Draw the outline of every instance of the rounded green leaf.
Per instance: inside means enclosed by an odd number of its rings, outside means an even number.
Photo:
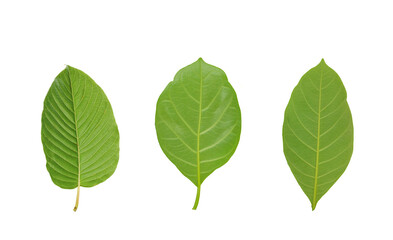
[[[322,60],[320,64],[308,71],[301,79],[293,91],[285,113],[283,128],[283,139],[284,153],[290,168],[300,186],[311,202],[313,211],[320,199],[340,177],[345,170],[350,160],[353,149],[353,126],[351,114],[348,104],[346,100],[347,96],[343,83],[337,73],[333,70]]]
[[[41,136],[44,150],[47,162],[47,169],[54,183],[61,188],[70,189],[78,188],[76,205],[74,211],[78,208],[80,186],[87,187],[92,187],[104,181],[114,173],[119,159],[119,134],[111,106],[103,90],[85,73],[77,69],[67,66],[55,79],[49,90],[44,102],[44,109],[42,115],[42,127]]]
[[[155,124],[159,143],[164,153],[179,170],[185,176],[197,186],[197,196],[193,209],[197,209],[200,193],[200,187],[202,183],[212,172],[226,163],[234,153],[240,139],[241,123],[241,114],[235,91],[228,81],[225,73],[220,69],[206,63],[201,59],[180,70],[158,98]]]

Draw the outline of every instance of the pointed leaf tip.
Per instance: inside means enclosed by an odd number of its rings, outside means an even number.
[[[196,61],[199,61],[204,62],[204,61],[201,57]]]
[[[317,66],[327,66],[326,62],[325,61],[323,57],[320,62]]]
[[[67,64],[65,69],[69,71],[71,70],[75,70],[74,69],[72,66],[68,65]]]

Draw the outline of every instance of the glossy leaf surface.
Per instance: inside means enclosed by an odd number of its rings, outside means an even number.
[[[347,96],[343,83],[337,73],[333,70],[322,60],[319,65],[313,68],[304,75],[293,91],[285,113],[283,128],[283,141],[284,151],[288,164],[298,183],[311,202],[313,211],[320,199],[340,177],[345,170],[350,160],[353,149],[353,126],[351,114],[348,104],[346,100]]]
[[[176,75],[173,81],[169,83],[158,99],[156,113],[156,128],[159,144],[166,155],[182,174],[192,181],[197,187],[197,196],[193,209],[197,209],[200,193],[200,187],[203,181],[214,171],[226,163],[234,153],[239,141],[241,128],[241,114],[236,95],[225,74],[222,70],[206,63],[201,58],[194,63],[180,70]]]
[[[78,188],[77,193],[77,199],[74,211],[78,208],[80,186],[87,187],[92,187],[104,181],[114,173],[119,159],[119,134],[117,125],[115,121],[111,106],[103,90],[85,73],[77,69],[67,66],[56,78],[49,90],[44,102],[44,109],[42,115],[42,129],[41,134],[43,146],[47,161],[46,165],[53,182],[61,188],[70,189]]]

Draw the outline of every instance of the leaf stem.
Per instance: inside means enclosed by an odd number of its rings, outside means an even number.
[[[79,203],[80,189],[80,185],[78,185],[77,192],[77,194],[75,206],[73,210],[75,213],[77,211]]]
[[[199,203],[200,193],[200,188],[201,190],[200,184],[197,188],[197,193],[194,205],[192,209],[195,210],[197,209]]]

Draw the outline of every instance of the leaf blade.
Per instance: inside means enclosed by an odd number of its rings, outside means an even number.
[[[43,146],[47,161],[47,169],[53,182],[61,188],[70,189],[78,188],[77,193],[77,200],[74,210],[78,208],[80,186],[87,187],[92,187],[104,181],[114,173],[118,162],[119,154],[119,135],[117,125],[114,118],[112,109],[108,100],[105,94],[99,86],[85,73],[77,69],[67,66],[55,79],[50,88],[44,102],[44,109],[42,115],[42,126],[41,135]]]
[[[284,115],[283,133],[284,153],[291,170],[300,186],[309,199],[314,210],[317,203],[321,198],[339,178],[345,170],[351,157],[353,149],[353,129],[352,118],[346,98],[346,93],[345,88],[339,76],[322,60],[320,64],[308,71],[301,79],[293,91]]]
[[[157,102],[156,119],[156,130],[159,143],[163,151],[168,158],[179,170],[185,176],[197,186],[197,194],[193,209],[197,207],[200,194],[200,187],[203,182],[212,172],[226,163],[235,151],[240,137],[241,121],[240,110],[235,92],[229,83],[225,74],[222,70],[206,63],[201,58],[194,63],[180,70],[175,76],[174,80],[170,82],[160,96]]]

